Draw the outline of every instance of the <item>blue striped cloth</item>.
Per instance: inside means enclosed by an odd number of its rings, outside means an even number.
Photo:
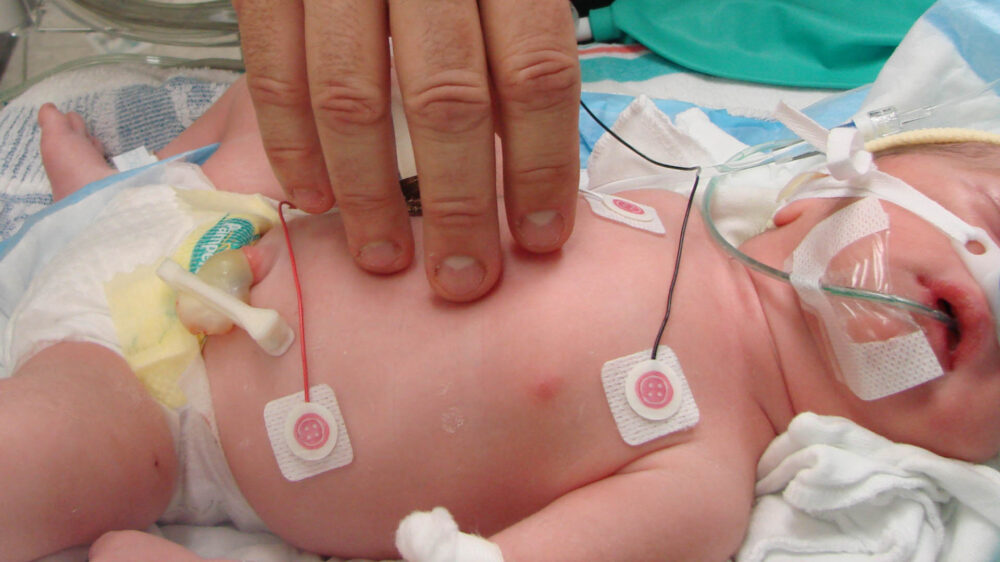
[[[119,66],[111,68],[90,68],[61,74],[40,83],[0,110],[0,241],[17,232],[25,218],[51,203],[51,190],[43,168],[39,150],[40,130],[37,124],[37,111],[44,102],[51,101],[62,111],[75,111],[83,116],[90,130],[104,146],[106,155],[110,157],[144,145],[151,150],[158,150],[184,130],[216,100],[236,77],[235,73],[216,71],[163,71],[141,67]],[[73,85],[81,76],[89,76],[77,93]]]

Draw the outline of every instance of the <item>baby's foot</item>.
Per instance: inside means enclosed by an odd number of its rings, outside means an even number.
[[[67,196],[83,186],[113,174],[114,170],[106,163],[100,143],[88,133],[83,118],[75,112],[63,113],[49,102],[40,107],[38,119],[42,134],[41,141],[41,152],[43,163],[52,187],[53,199],[57,201]]]

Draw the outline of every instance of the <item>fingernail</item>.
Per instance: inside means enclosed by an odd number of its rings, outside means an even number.
[[[400,254],[400,248],[397,244],[387,241],[378,241],[365,244],[358,253],[358,260],[362,267],[367,270],[377,272],[386,272],[395,270],[395,264]]]
[[[479,261],[469,256],[458,255],[449,257],[443,260],[435,269],[435,276],[442,289],[448,294],[457,298],[461,298],[472,294],[479,289],[485,277],[485,269]]]
[[[292,203],[297,207],[306,211],[315,211],[320,210],[323,204],[323,197],[318,191],[310,189],[298,189],[291,192]]]
[[[534,251],[547,251],[555,249],[561,239],[565,225],[562,215],[558,212],[553,210],[533,212],[523,216],[518,224],[521,243],[526,249]]]

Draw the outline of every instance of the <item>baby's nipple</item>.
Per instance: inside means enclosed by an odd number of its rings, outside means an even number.
[[[249,303],[250,287],[253,281],[253,274],[249,262],[243,252],[237,249],[231,249],[219,253],[206,260],[195,275],[200,280],[236,298],[245,303]],[[204,301],[192,293],[181,291],[177,295],[176,311],[179,319],[189,332],[199,335],[217,335],[229,332],[234,326],[233,321],[227,316],[205,305]]]

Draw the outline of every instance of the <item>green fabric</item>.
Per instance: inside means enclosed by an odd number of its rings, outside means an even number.
[[[668,74],[687,71],[688,70],[653,53],[648,53],[635,58],[602,57],[586,58],[580,61],[582,82],[595,82],[605,80],[609,80],[621,82],[630,81],[644,81]]]
[[[588,16],[591,32],[595,41],[610,41],[620,39],[623,35],[620,29],[616,25],[612,7],[593,9]]]
[[[642,0],[641,0],[616,0],[611,6],[591,10],[589,17],[595,41],[616,41],[629,36],[663,57],[696,71],[726,78],[788,86],[835,88],[850,88],[872,82],[885,61],[911,26],[934,0]]]

